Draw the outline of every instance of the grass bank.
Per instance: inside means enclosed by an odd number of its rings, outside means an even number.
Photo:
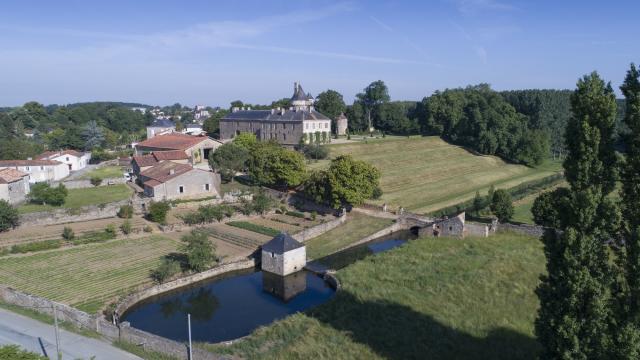
[[[392,220],[373,217],[356,212],[352,212],[347,215],[348,219],[346,223],[306,242],[307,250],[307,257],[317,259],[334,252],[384,228],[392,224]]]
[[[28,213],[33,212],[48,211],[59,208],[73,209],[77,209],[84,206],[102,204],[124,200],[130,196],[132,191],[129,187],[123,184],[117,184],[119,185],[104,186],[88,188],[74,189],[69,189],[67,198],[62,206],[58,207],[48,205],[34,204],[30,203],[19,206],[17,210],[21,213]]]
[[[306,313],[299,313],[257,330],[246,339],[230,346],[207,345],[209,350],[252,359],[297,359],[320,358],[345,359],[535,359],[540,346],[533,337],[533,323],[538,303],[534,290],[544,266],[544,257],[541,244],[537,239],[516,234],[500,234],[491,238],[439,239],[419,239],[391,251],[371,256],[337,272],[343,288],[332,300]]]

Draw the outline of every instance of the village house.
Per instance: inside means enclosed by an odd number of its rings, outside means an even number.
[[[313,106],[314,100],[310,94],[306,94],[299,84],[294,83],[294,93],[291,99],[292,105],[289,109],[256,110],[235,108],[220,121],[220,137],[223,141],[232,139],[243,131],[255,134],[257,138],[262,141],[274,140],[284,145],[294,146],[302,142],[330,142],[331,130],[331,119],[315,110]]]
[[[5,169],[7,168],[19,170],[25,173],[29,174],[29,183],[58,181],[68,176],[70,172],[68,165],[56,160],[0,160],[0,169]]]
[[[137,144],[135,149],[136,155],[142,155],[154,152],[171,151],[183,151],[189,158],[189,163],[196,167],[208,168],[208,156],[219,147],[222,143],[206,136],[194,136],[177,133],[168,133],[170,134],[159,135],[141,142]]]
[[[174,122],[168,119],[160,118],[156,118],[150,125],[146,127],[147,139],[150,139],[158,135],[171,133],[176,131],[176,126]]]
[[[269,272],[281,276],[285,276],[301,270],[306,266],[306,247],[302,244],[286,233],[281,233],[262,246],[261,266],[263,271]]]
[[[189,164],[189,158],[185,152],[180,150],[173,150],[169,151],[156,151],[149,154],[139,155],[134,155],[131,161],[132,171],[135,176],[139,176],[140,173],[156,165],[162,161],[170,161],[181,164]]]
[[[208,196],[220,196],[220,178],[219,174],[204,170],[194,168],[188,164],[180,164],[170,161],[163,160],[156,165],[141,172],[138,179],[142,185],[144,190],[144,195],[151,198],[155,201],[159,201],[183,198],[196,198]]]
[[[26,201],[26,197],[30,190],[29,179],[29,174],[15,169],[5,168],[0,170],[0,200],[4,200],[13,205],[19,204]]]
[[[61,162],[67,165],[70,171],[76,171],[85,168],[89,164],[91,157],[90,151],[85,153],[74,150],[62,150],[60,151],[47,151],[37,156],[35,160],[53,160]]]

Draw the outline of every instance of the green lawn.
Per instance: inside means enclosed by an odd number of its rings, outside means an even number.
[[[161,257],[175,251],[179,245],[176,241],[160,236],[153,236],[145,238],[120,240],[104,243],[76,247],[68,249],[24,256],[0,259],[0,284],[4,284],[26,292],[77,307],[91,313],[100,309],[119,295],[127,293],[137,286],[150,283],[149,272],[159,264]]]
[[[421,213],[429,213],[473,198],[476,191],[486,192],[492,184],[499,188],[509,188],[524,182],[539,179],[560,171],[560,163],[550,161],[537,168],[509,164],[497,157],[475,155],[461,147],[449,144],[437,137],[416,137],[412,138],[398,138],[386,140],[330,145],[330,156],[334,157],[341,154],[350,154],[357,158],[371,163],[382,171],[381,186],[384,194],[381,199],[373,202],[379,204],[386,203],[393,207],[402,206],[409,210]],[[310,168],[325,168],[328,160],[309,164]]]
[[[349,213],[347,222],[340,226],[306,242],[307,250],[307,257],[317,259],[332,253],[344,247],[392,224],[392,220],[373,217],[354,212]]]
[[[567,187],[568,185],[567,181],[563,181],[556,185],[543,190],[543,191],[531,194],[521,199],[514,202],[514,214],[511,220],[517,222],[527,224],[534,224],[533,217],[531,210],[533,203],[537,197],[541,194],[545,192],[554,190],[559,187]]]
[[[100,179],[115,178],[122,178],[124,171],[122,167],[118,166],[104,166],[91,171],[84,174],[79,179],[90,179],[94,177],[99,177]]]
[[[64,208],[74,209],[89,205],[109,203],[127,199],[131,194],[132,190],[127,186],[123,184],[116,185],[77,189],[68,189],[68,195],[65,202],[61,207]],[[30,204],[25,204],[18,207],[18,211],[21,213],[27,213],[52,210],[58,208],[50,205]]]
[[[533,334],[533,323],[538,305],[534,290],[544,266],[544,256],[540,242],[535,238],[511,234],[500,234],[490,238],[447,239],[424,238],[387,252],[371,256],[337,272],[343,288],[332,300],[310,311],[293,315],[266,327],[260,328],[247,338],[230,346],[214,345],[200,345],[214,351],[251,359],[465,359],[535,359],[539,348]]]

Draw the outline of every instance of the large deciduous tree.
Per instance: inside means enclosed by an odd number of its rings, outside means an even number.
[[[388,88],[382,80],[377,80],[368,85],[363,92],[356,95],[357,102],[361,103],[366,113],[366,117],[368,126],[368,132],[373,126],[372,117],[380,105],[389,101],[390,101],[390,97],[388,93]]]
[[[346,107],[345,103],[341,94],[334,90],[329,89],[319,94],[317,97],[314,105],[317,110],[328,117],[332,120],[332,128],[336,130],[335,121],[340,114],[346,111]]]
[[[611,293],[612,281],[606,242],[611,238],[617,216],[615,208],[606,197],[613,189],[616,177],[615,158],[612,138],[616,113],[616,100],[611,86],[607,84],[594,72],[578,81],[577,88],[571,96],[572,114],[567,127],[566,140],[569,153],[564,165],[570,187],[569,207],[566,222],[560,231],[548,230],[542,239],[545,249],[547,274],[541,277],[542,281],[536,292],[540,300],[540,306],[535,324],[535,331],[543,349],[541,357],[547,359],[595,359],[608,358],[611,350]]]
[[[232,142],[233,143],[227,143],[219,147],[215,152],[211,153],[208,160],[211,168],[219,172],[225,181],[232,181],[236,173],[245,169],[248,160],[250,155],[247,149]]]
[[[249,173],[254,181],[259,184],[273,186],[285,187],[286,188],[298,186],[304,181],[306,174],[304,156],[298,152],[282,148],[279,144],[270,142],[259,142],[254,145],[251,150],[251,155],[248,164]]]

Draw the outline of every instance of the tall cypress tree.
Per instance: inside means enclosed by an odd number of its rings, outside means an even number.
[[[640,358],[640,79],[640,72],[632,63],[621,88],[626,100],[626,108],[624,121],[631,131],[625,138],[626,150],[626,157],[622,166],[621,177],[622,186],[621,203],[623,218],[622,235],[625,240],[623,250],[619,260],[620,268],[625,276],[619,277],[623,282],[618,288],[621,292],[617,316],[618,331],[616,337],[617,342],[615,346],[618,358],[636,359]]]
[[[608,263],[607,240],[615,229],[604,221],[602,217],[615,216],[615,208],[605,197],[614,189],[616,180],[616,158],[613,139],[616,110],[615,96],[610,85],[605,83],[595,72],[578,80],[577,88],[571,96],[572,116],[567,125],[566,140],[569,153],[564,165],[566,177],[571,187],[569,213],[562,229],[548,231],[542,239],[545,249],[547,274],[541,277],[542,282],[536,291],[540,300],[540,307],[535,324],[536,334],[543,347],[542,359],[593,359],[606,358],[610,350],[611,288],[612,278]]]

